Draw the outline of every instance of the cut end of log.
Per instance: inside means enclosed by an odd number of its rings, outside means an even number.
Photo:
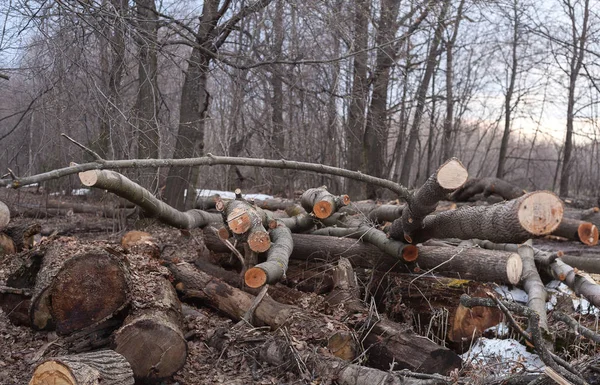
[[[267,276],[265,271],[261,269],[256,267],[252,267],[245,272],[244,278],[246,285],[251,288],[258,288],[263,286],[267,281]]]
[[[578,226],[578,235],[581,242],[587,245],[592,246],[598,244],[599,236],[598,228],[594,224],[587,222],[585,222]]]
[[[247,241],[249,246],[252,251],[260,253],[267,251],[270,248],[271,244],[270,238],[268,233],[264,231],[255,231],[250,234]]]
[[[252,224],[250,216],[243,208],[234,208],[228,216],[227,219],[227,223],[232,232],[236,234],[242,234],[246,232],[251,228]]]
[[[64,334],[83,329],[103,320],[122,309],[128,304],[129,285],[122,266],[117,257],[107,254],[97,252],[83,254],[69,259],[55,278],[51,291],[51,300],[52,304],[51,313],[56,325],[57,332]]]
[[[0,256],[2,256],[16,253],[16,247],[14,242],[10,237],[3,233],[0,233]]]
[[[151,234],[145,232],[133,230],[128,232],[122,237],[121,241],[121,245],[123,249],[128,250],[135,246],[149,243],[154,244],[155,242]]]
[[[446,162],[438,169],[437,174],[437,180],[439,185],[443,188],[449,190],[454,190],[459,188],[467,181],[468,177],[468,171],[458,159],[452,158]]]
[[[272,219],[268,221],[268,225],[269,229],[273,229],[277,228],[279,224],[278,224],[277,220],[273,219]]]
[[[418,259],[418,250],[417,246],[413,245],[407,245],[403,247],[401,256],[404,261],[408,262],[412,262]]]
[[[79,385],[78,381],[73,376],[69,368],[65,365],[56,361],[48,361],[39,365],[36,369],[31,380],[30,379],[29,385]]]
[[[544,235],[549,234],[558,228],[563,216],[563,203],[554,193],[547,191],[538,191],[527,194],[521,202],[519,207],[518,218],[521,225],[525,230],[534,235]]]
[[[225,207],[225,205],[223,201],[219,198],[215,203],[215,209],[220,212],[224,211]]]
[[[327,347],[331,354],[343,360],[348,361],[352,361],[356,356],[356,338],[352,333],[344,331],[340,331],[331,336],[328,341]]]
[[[98,179],[98,171],[96,170],[90,170],[88,171],[81,172],[78,174],[80,180],[82,184],[89,187],[93,186],[97,183]]]
[[[228,229],[224,226],[220,228],[219,229],[217,232],[218,236],[221,240],[226,240],[230,238],[230,233]]]
[[[316,217],[320,219],[324,219],[330,217],[333,212],[334,207],[333,206],[330,202],[326,201],[318,201],[313,207],[313,211]]]
[[[344,206],[345,205],[349,205],[351,203],[351,199],[350,199],[349,195],[345,194],[341,196],[341,200]]]
[[[506,265],[506,271],[507,277],[510,283],[514,285],[518,284],[520,282],[523,270],[523,265],[521,257],[517,253],[513,253],[508,259]]]
[[[4,203],[0,201],[0,230],[4,229],[8,224],[10,221],[10,212],[8,206]]]

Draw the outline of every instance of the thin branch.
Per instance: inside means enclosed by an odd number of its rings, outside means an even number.
[[[101,163],[104,163],[105,161],[101,156],[94,151],[75,140],[67,135],[63,133],[61,133],[61,137],[62,136],[93,156],[95,160]]]

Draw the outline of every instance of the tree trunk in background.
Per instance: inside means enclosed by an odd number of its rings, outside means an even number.
[[[361,169],[362,157],[362,140],[364,135],[365,119],[365,111],[368,95],[367,66],[368,54],[367,50],[368,40],[368,31],[370,11],[370,0],[355,0],[354,4],[355,20],[352,51],[356,52],[353,58],[353,77],[348,122],[346,129],[347,146],[346,159],[346,168],[355,171]],[[366,186],[361,182],[349,181],[346,190],[352,200],[357,201],[365,198],[366,194]]]
[[[159,158],[158,104],[159,94],[157,82],[157,40],[158,18],[156,14],[156,6],[154,0],[136,0],[138,21],[136,38],[139,47],[138,82],[139,80],[138,91],[135,107],[136,122],[138,133],[138,158]],[[144,170],[138,180],[142,186],[155,193],[158,185],[158,171]]]
[[[209,95],[207,90],[208,72],[211,58],[206,51],[211,49],[210,44],[211,36],[216,25],[219,0],[205,1],[196,39],[196,44],[188,61],[188,67],[183,84],[180,109],[180,121],[173,158],[199,157],[203,155],[205,120],[209,104]],[[195,198],[195,189],[199,167],[171,167],[167,178],[166,191],[166,202],[173,207],[183,211]],[[188,188],[187,203],[184,199],[184,191]]]
[[[271,101],[272,115],[271,150],[271,159],[286,159],[285,146],[285,133],[283,113],[283,88],[282,71],[285,69],[280,65],[274,65],[271,69],[271,85],[273,89],[273,95]],[[281,59],[284,39],[283,19],[284,17],[283,0],[276,0],[275,13],[273,20],[273,57],[277,59]],[[274,170],[272,173],[271,193],[277,195],[285,193],[287,184],[286,170]]]
[[[561,173],[560,188],[559,192],[560,196],[569,196],[569,182],[571,163],[573,124],[575,115],[574,110],[575,100],[576,82],[583,63],[584,53],[587,40],[587,36],[589,20],[589,0],[585,0],[581,30],[581,34],[577,37],[576,18],[574,7],[569,0],[569,17],[572,24],[572,52],[570,64],[567,115],[567,129],[564,147],[564,155]]]
[[[505,114],[504,130],[501,143],[497,170],[496,175],[497,178],[503,178],[505,173],[505,164],[509,141],[512,121],[512,112],[518,102],[518,98],[514,106],[512,104],[512,99],[514,92],[517,72],[518,70],[518,61],[517,50],[519,42],[519,35],[520,15],[518,11],[518,0],[513,0],[513,29],[511,45],[512,53],[512,62],[510,70],[511,72],[508,87],[506,91],[504,104]]]
[[[427,57],[427,62],[424,75],[417,92],[416,99],[416,109],[411,127],[409,139],[400,177],[400,185],[409,186],[410,178],[410,174],[412,170],[414,157],[418,138],[419,130],[424,110],[427,93],[429,87],[429,83],[432,77],[437,64],[438,50],[442,37],[447,12],[451,1],[445,0],[442,7],[432,41],[431,41]]]
[[[452,34],[448,42],[446,42],[446,114],[444,122],[442,141],[442,153],[443,155],[440,161],[440,163],[453,156],[451,143],[454,124],[454,101],[453,78],[453,74],[454,68],[453,64],[454,54],[454,47],[458,34],[459,27],[462,16],[465,0],[461,0],[460,4],[459,4]]]
[[[373,76],[373,89],[370,106],[368,110],[363,142],[363,154],[364,168],[369,175],[383,177],[384,167],[386,160],[386,152],[388,132],[387,111],[387,97],[390,78],[390,70],[395,61],[395,46],[388,43],[393,40],[399,26],[396,20],[398,16],[400,0],[383,0],[381,6],[381,15],[377,29],[376,46],[378,46],[376,67]],[[366,189],[367,199],[376,199],[379,187],[369,184]]]

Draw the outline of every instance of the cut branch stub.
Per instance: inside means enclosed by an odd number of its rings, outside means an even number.
[[[9,209],[7,205],[1,201],[0,202],[0,231],[4,229],[7,226],[10,221],[10,213]]]
[[[427,179],[423,185],[417,190],[412,198],[408,200],[408,204],[402,213],[402,226],[404,234],[404,238],[407,242],[412,243],[415,232],[419,231],[423,226],[423,221],[426,216],[434,212],[439,201],[445,199],[447,194],[459,188],[467,181],[468,173],[466,169],[459,160],[455,158],[451,158],[439,167],[439,169]]]
[[[351,201],[349,195],[335,196],[327,191],[325,186],[322,187],[309,189],[304,192],[301,198],[301,205],[308,211],[312,211],[318,219],[323,219],[329,217],[341,207],[348,205]]]

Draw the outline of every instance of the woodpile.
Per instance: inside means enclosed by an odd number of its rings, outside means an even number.
[[[289,360],[303,360],[304,366],[290,368],[305,374],[309,372],[343,383],[382,382],[404,384],[450,383],[465,363],[459,355],[492,327],[509,320],[557,376],[577,384],[586,382],[548,347],[554,320],[547,315],[547,280],[556,279],[596,306],[600,306],[600,287],[588,273],[600,273],[600,263],[593,254],[575,255],[547,248],[549,235],[593,246],[599,241],[596,224],[586,221],[598,212],[566,210],[561,199],[549,191],[526,192],[495,178],[468,180],[468,172],[458,159],[449,159],[401,204],[370,202],[351,203],[349,196],[332,194],[324,187],[305,190],[298,202],[285,200],[252,201],[244,199],[239,188],[229,201],[216,196],[196,200],[197,209],[181,212],[165,204],[133,181],[116,172],[105,170],[84,171],[79,176],[84,185],[109,191],[134,203],[149,216],[176,228],[198,244],[197,254],[188,254],[144,231],[129,231],[115,244],[91,242],[55,235],[34,243],[33,236],[41,231],[39,224],[11,224],[9,208],[0,202],[0,255],[11,256],[11,272],[0,288],[0,305],[12,322],[39,330],[54,330],[61,339],[62,354],[39,358],[29,384],[119,384],[154,383],[169,379],[184,367],[189,351],[181,301],[211,308],[237,322],[236,326],[268,327],[274,336],[263,342],[255,357],[277,366]],[[528,294],[527,306],[506,303],[494,289],[496,285],[519,286]],[[448,198],[463,202],[479,194],[501,196],[507,200],[491,205],[448,203]],[[322,305],[312,308],[297,305],[305,294],[295,288],[322,293]],[[222,347],[230,343],[227,333],[218,333],[208,342]],[[312,349],[294,350],[291,342],[300,339]],[[529,321],[528,330],[522,330],[513,314]],[[201,243],[189,233],[194,228],[202,228]],[[564,316],[561,320],[573,328],[584,327]],[[387,375],[393,370],[406,370],[407,376]],[[431,325],[425,333],[420,323]],[[438,308],[445,309],[441,319]]]

